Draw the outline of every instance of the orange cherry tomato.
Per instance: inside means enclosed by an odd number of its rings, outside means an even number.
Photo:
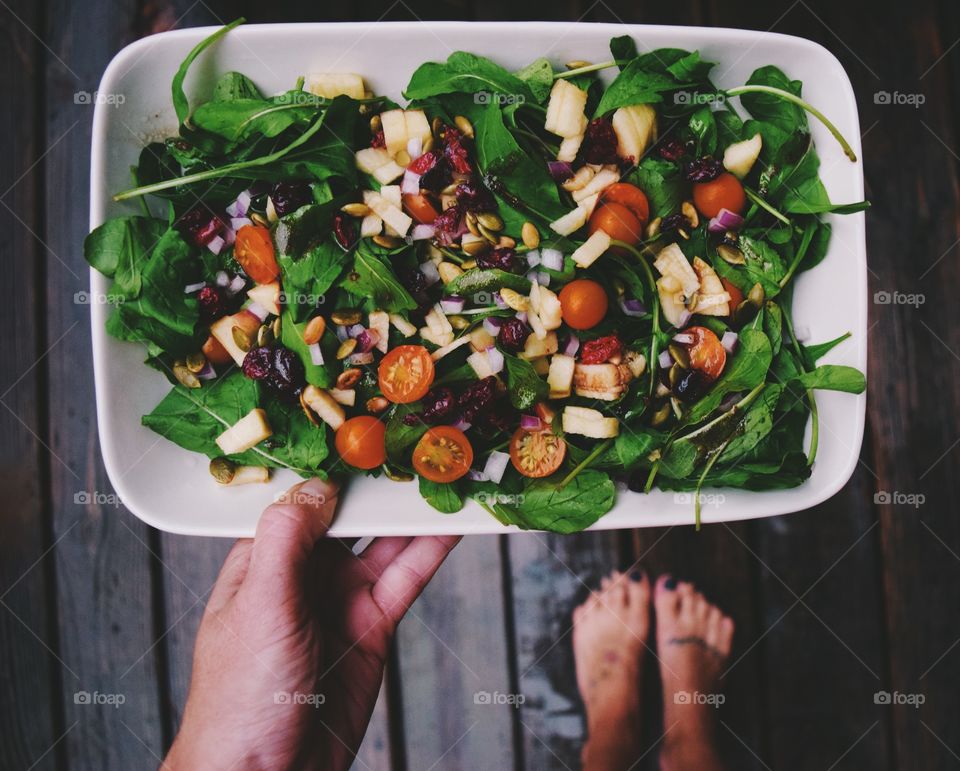
[[[601,285],[595,281],[588,279],[577,279],[564,286],[559,295],[561,306],[561,314],[564,322],[572,328],[580,330],[590,329],[602,321],[608,311],[608,299],[606,293]]]
[[[335,447],[345,463],[360,469],[370,469],[378,467],[386,461],[385,438],[385,424],[373,416],[357,416],[344,422],[337,431],[335,437]]]
[[[740,182],[732,173],[721,173],[714,181],[695,183],[693,187],[693,200],[698,211],[705,217],[711,218],[717,216],[722,208],[738,214],[742,212],[746,203],[746,195]]]
[[[259,284],[265,284],[273,282],[280,274],[269,229],[263,226],[251,225],[244,225],[237,233],[234,248],[234,255],[238,262],[249,277]]]
[[[413,454],[413,465],[418,474],[434,482],[445,483],[455,481],[468,472],[473,461],[473,448],[463,431],[451,426],[436,426],[428,430],[416,445]]]
[[[231,355],[216,338],[211,335],[207,339],[202,346],[201,351],[209,362],[214,365],[224,365],[232,362],[233,360]]]
[[[642,226],[640,221],[633,211],[621,203],[611,202],[599,204],[591,215],[588,225],[589,234],[591,235],[598,230],[604,230],[612,239],[622,241],[631,245],[636,245],[642,238]]]
[[[511,439],[509,451],[512,464],[520,474],[532,478],[547,477],[558,469],[566,455],[566,442],[549,429],[533,431],[519,428]]]
[[[396,403],[409,403],[421,399],[428,391],[435,377],[435,366],[430,354],[424,346],[416,345],[402,345],[391,349],[381,361],[378,369],[379,385],[384,396],[390,401]]]
[[[726,278],[721,278],[721,282],[725,290],[730,296],[729,304],[731,315],[744,299],[744,295],[740,289]]]
[[[427,196],[420,194],[403,194],[402,199],[403,205],[411,217],[419,223],[424,224],[431,224],[440,215]]]
[[[641,227],[645,226],[649,219],[649,202],[644,192],[634,185],[627,183],[616,183],[604,189],[599,200],[600,204],[611,203],[618,203],[631,210],[640,222]]]
[[[690,361],[691,368],[700,372],[712,381],[718,378],[724,369],[726,358],[726,352],[716,334],[707,328],[699,326],[693,326],[683,330],[683,334],[693,336],[693,342],[685,345]]]

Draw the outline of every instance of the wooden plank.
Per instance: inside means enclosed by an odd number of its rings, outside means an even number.
[[[397,643],[405,753],[409,769],[447,768],[506,769],[514,765],[513,741],[515,709],[507,703],[496,703],[513,692],[508,674],[508,646],[504,625],[504,604],[502,590],[502,562],[497,536],[468,536],[458,545],[399,626]]]
[[[43,150],[39,95],[34,86],[41,79],[45,52],[35,37],[42,12],[39,4],[17,1],[0,9],[5,41],[1,54],[0,78],[10,104],[0,117],[0,137],[6,149],[0,158],[0,222],[5,236],[0,243],[0,261],[5,267],[9,289],[1,314],[10,333],[0,338],[0,360],[4,361],[0,390],[0,484],[4,491],[3,536],[0,548],[0,644],[4,652],[0,660],[0,711],[6,718],[0,742],[0,768],[54,767],[60,752],[53,744],[64,729],[58,710],[50,708],[48,700],[61,701],[56,625],[52,617],[50,559],[44,555],[51,544],[48,523],[49,491],[45,485],[49,466],[43,446],[48,429],[39,396],[45,375],[43,326],[39,290],[44,249],[36,234],[43,230],[37,204],[42,199],[42,179],[32,166]]]
[[[525,699],[518,712],[521,723],[521,742],[525,767],[547,770],[579,767],[582,744],[585,738],[585,726],[582,705],[576,686],[571,634],[573,608],[584,600],[590,590],[598,586],[601,578],[619,565],[617,533],[610,531],[563,536],[536,533],[508,536],[508,546],[512,584],[512,610],[515,628],[518,689]]]

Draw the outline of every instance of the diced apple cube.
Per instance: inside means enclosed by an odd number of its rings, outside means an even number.
[[[664,276],[671,276],[680,282],[683,292],[687,297],[691,297],[700,287],[699,278],[680,248],[675,242],[661,249],[654,261],[654,267]]]
[[[236,325],[249,335],[254,335],[262,323],[259,318],[249,311],[243,310],[230,316],[225,316],[213,323],[210,328],[211,335],[216,339],[238,365],[242,365],[246,352],[241,349],[234,340],[233,329]]]
[[[610,248],[611,238],[605,231],[598,229],[581,246],[576,249],[572,255],[572,259],[576,265],[582,268],[586,268],[591,265]]]
[[[436,332],[428,326],[422,327],[419,331],[421,338],[442,348],[451,344],[454,339],[454,335],[452,331],[448,332]]]
[[[385,148],[387,152],[391,157],[396,155],[401,150],[406,148],[407,140],[407,133],[406,118],[403,110],[398,108],[393,110],[385,111],[380,114],[381,126],[384,134]]]
[[[250,289],[247,293],[248,298],[261,306],[273,315],[280,315],[280,309],[279,305],[280,297],[280,283],[275,281],[270,283],[257,285]]]
[[[575,359],[570,356],[558,353],[551,356],[547,381],[549,388],[549,397],[553,399],[570,397],[575,365]]]
[[[255,408],[216,438],[215,442],[225,455],[235,455],[245,452],[273,434],[272,429],[267,419],[266,412],[261,408]]]
[[[527,360],[532,360],[556,353],[558,349],[558,342],[556,333],[550,330],[543,339],[539,338],[535,335],[528,336],[523,350],[518,355],[518,357]]]
[[[559,147],[556,160],[570,163],[574,161],[584,138],[584,134],[579,134],[575,136],[563,139]]]
[[[615,111],[612,120],[612,126],[618,138],[618,155],[622,158],[632,158],[634,163],[638,163],[646,150],[656,138],[657,131],[655,110],[653,106],[644,104],[622,107]]]
[[[383,228],[383,221],[377,214],[371,213],[361,219],[360,234],[361,237],[370,237],[381,234]]]
[[[383,185],[387,185],[402,176],[405,170],[391,159],[388,163],[375,170],[372,175],[375,179]]]
[[[318,417],[326,423],[335,431],[345,422],[345,412],[343,408],[333,397],[329,392],[309,384],[302,392],[302,400]]]
[[[682,300],[681,292],[671,291],[670,282],[666,276],[657,280],[657,287],[660,300],[660,306],[665,318],[674,326],[679,326],[680,321],[686,308]]]
[[[466,361],[476,373],[478,378],[482,379],[491,375],[495,374],[486,351],[481,351],[472,353],[467,357]]]
[[[405,124],[407,140],[414,139],[418,139],[424,144],[432,135],[430,124],[423,110],[405,110]]]
[[[756,133],[752,138],[732,144],[724,150],[723,164],[726,169],[741,179],[747,176],[758,158],[762,148],[762,137],[760,133]]]
[[[472,330],[469,335],[471,348],[475,351],[483,351],[490,347],[495,345],[495,339],[484,327],[480,326]]]
[[[389,316],[391,324],[405,337],[411,337],[416,333],[417,329],[416,327],[401,315],[394,313]]]
[[[339,404],[346,406],[355,406],[356,392],[354,389],[342,389],[332,388],[327,391],[333,399]]]
[[[550,224],[550,228],[559,235],[564,236],[570,235],[582,227],[587,222],[588,215],[583,207],[578,207],[569,212]]]
[[[351,73],[310,73],[305,80],[305,88],[309,93],[323,98],[330,99],[340,95],[345,95],[358,100],[364,98],[366,90],[363,78],[359,74]]]
[[[364,201],[383,221],[388,226],[393,228],[395,232],[402,236],[406,234],[412,224],[412,219],[401,210],[398,205],[394,205],[383,193],[384,190],[389,190],[391,186],[385,186],[379,194],[372,191],[364,191]]]
[[[379,195],[383,200],[397,207],[402,207],[402,191],[400,185],[386,185],[380,188]]]
[[[590,408],[571,406],[565,406],[562,416],[562,426],[564,433],[573,433],[597,439],[612,438],[619,434],[619,423],[616,418],[606,417],[598,411]]]
[[[600,194],[595,194],[577,203],[579,208],[583,210],[587,221],[592,215],[600,198]]]
[[[620,175],[617,171],[606,169],[602,169],[582,188],[572,193],[572,197],[579,203],[593,195],[600,193],[609,186],[619,181]]]
[[[583,133],[583,120],[587,97],[587,92],[579,88],[565,79],[557,79],[551,91],[544,126],[546,130],[561,137],[568,138]]]
[[[355,160],[357,167],[362,171],[368,174],[374,174],[374,172],[392,162],[391,157],[384,148],[371,148],[360,149],[355,155]]]

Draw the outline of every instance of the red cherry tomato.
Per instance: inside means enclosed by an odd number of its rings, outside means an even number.
[[[424,194],[404,194],[402,197],[403,206],[414,220],[421,224],[431,224],[440,215],[429,199]]]
[[[279,276],[280,270],[275,257],[274,247],[269,229],[263,226],[251,225],[245,225],[237,231],[234,249],[234,256],[248,276],[259,284],[271,283]]]
[[[642,240],[642,226],[640,221],[631,209],[620,203],[611,202],[599,204],[594,211],[588,223],[588,230],[591,235],[598,230],[602,230],[608,234],[611,239],[622,241],[634,246]]]
[[[712,218],[718,215],[721,209],[725,208],[732,212],[739,214],[743,211],[746,203],[746,195],[740,182],[732,173],[723,173],[713,180],[708,182],[694,183],[693,188],[693,197],[696,208],[704,217]]]
[[[649,202],[644,192],[634,185],[627,183],[616,183],[604,189],[599,200],[600,204],[611,203],[618,203],[631,210],[640,222],[641,227],[645,226],[649,219]]]
[[[378,467],[386,461],[385,438],[385,424],[372,416],[357,416],[344,422],[337,431],[335,437],[335,447],[345,463],[360,469],[370,469]]]
[[[559,296],[563,321],[569,326],[575,329],[583,330],[591,328],[601,322],[608,311],[608,299],[605,291],[600,284],[589,279],[577,279],[570,282],[560,291]]]
[[[564,459],[566,451],[566,442],[549,429],[542,429],[534,431],[519,428],[511,439],[509,451],[512,464],[520,474],[532,478],[540,478],[548,476],[558,469]]]
[[[473,448],[463,431],[451,426],[436,426],[428,430],[420,440],[413,451],[413,465],[418,474],[432,481],[441,483],[452,482],[466,474],[473,462]]]

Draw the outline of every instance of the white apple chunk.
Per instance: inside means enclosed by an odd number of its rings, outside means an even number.
[[[680,248],[675,242],[661,249],[654,261],[654,267],[664,276],[673,276],[680,284],[683,292],[689,299],[700,287],[699,278]]]
[[[601,439],[617,437],[619,431],[619,423],[616,418],[606,417],[597,410],[569,405],[565,407],[562,416],[562,426],[564,433],[575,433],[591,438]]]
[[[280,315],[280,283],[275,281],[270,283],[257,285],[247,291],[247,298],[261,306],[273,315]]]
[[[309,384],[302,392],[302,402],[335,431],[345,422],[345,410],[329,392]]]
[[[249,335],[253,336],[261,324],[260,319],[248,310],[242,310],[230,316],[224,316],[212,324],[210,328],[210,333],[223,347],[238,365],[242,365],[246,352],[239,347],[234,339],[233,330],[235,326],[240,328]]]
[[[572,253],[572,259],[577,266],[585,269],[591,265],[610,248],[611,238],[605,231],[598,229],[579,247]]]
[[[383,228],[383,220],[377,215],[372,213],[363,217],[360,227],[360,237],[370,237],[381,234]]]
[[[752,138],[729,145],[724,152],[723,165],[726,169],[740,179],[746,177],[758,158],[762,148],[762,135],[758,132]]]
[[[216,438],[215,442],[225,455],[233,455],[245,452],[273,434],[272,429],[268,421],[266,413],[262,408],[255,408]]]
[[[584,134],[579,134],[572,137],[564,138],[559,147],[556,158],[560,161],[571,163],[574,161],[584,138]]]
[[[578,204],[588,198],[596,194],[600,193],[608,187],[619,181],[620,175],[616,169],[603,168],[593,176],[593,178],[582,188],[572,193],[572,196]]]
[[[417,329],[414,325],[401,315],[395,313],[389,315],[390,323],[405,337],[411,337],[416,333]]]
[[[366,90],[363,77],[355,73],[309,73],[305,79],[305,90],[314,95],[327,99],[332,99],[340,95],[345,95],[358,100],[364,98]]]
[[[364,203],[388,226],[393,228],[395,232],[402,236],[407,233],[412,224],[413,220],[399,208],[399,204],[395,204],[384,194],[391,186],[385,186],[380,193],[372,191],[363,191]]]
[[[548,356],[557,352],[558,348],[557,334],[553,331],[549,331],[544,338],[540,338],[535,335],[528,336],[523,350],[518,355],[519,359],[532,360]]]
[[[356,391],[353,389],[344,389],[330,388],[328,392],[333,399],[339,404],[346,406],[354,406],[356,399]]]
[[[632,158],[634,163],[638,163],[646,150],[657,137],[656,112],[652,105],[644,104],[618,108],[614,113],[612,120],[612,126],[618,140],[617,154],[622,158]]]
[[[575,366],[575,359],[567,355],[558,353],[551,356],[547,380],[549,388],[549,398],[553,399],[566,398],[570,396]]]
[[[587,92],[564,79],[557,79],[554,84],[551,92],[546,114],[544,128],[549,132],[565,138],[574,137],[584,132],[585,109],[587,98]]]
[[[376,332],[378,336],[376,347],[381,353],[387,353],[389,342],[389,327],[390,323],[389,314],[381,310],[375,310],[370,312],[368,318],[369,324],[369,328]]]

